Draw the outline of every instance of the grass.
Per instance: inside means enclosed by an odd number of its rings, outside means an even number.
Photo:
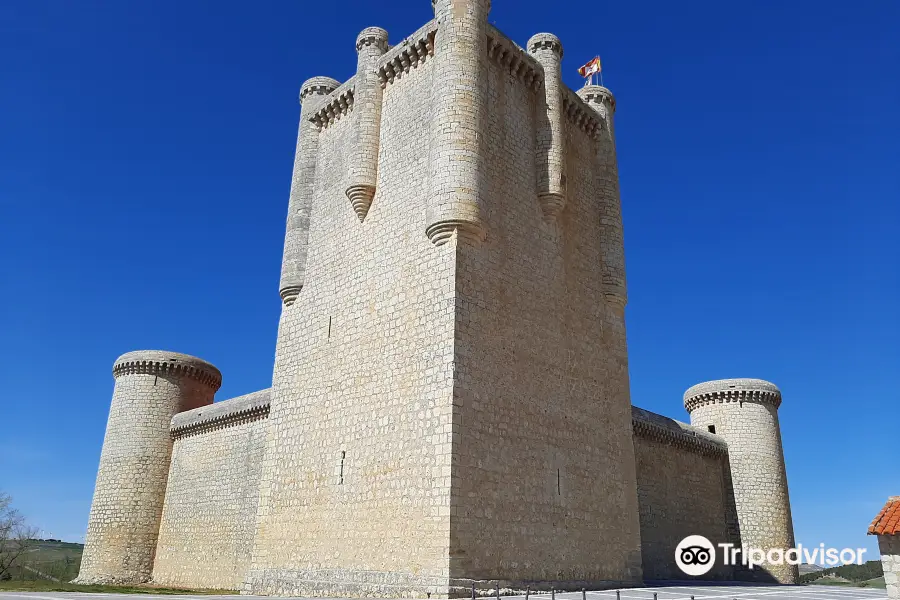
[[[61,581],[68,581],[75,578],[79,571],[83,548],[83,544],[44,540],[35,540],[30,542],[27,551],[19,558],[18,563],[11,571],[13,578],[17,580],[46,579],[57,579]]]
[[[155,587],[148,585],[124,586],[100,585],[81,585],[69,583],[57,583],[46,580],[36,580],[20,581],[12,580],[10,581],[0,581],[0,591],[66,592],[137,594],[155,594],[164,595],[187,594],[195,595],[202,594],[230,595],[239,593],[233,590],[204,590],[160,587]]]
[[[810,585],[831,586],[841,586],[852,587],[856,585],[851,581],[840,578],[824,577],[810,582]]]
[[[853,587],[872,588],[885,589],[884,577],[880,577],[864,581],[857,582],[839,578],[826,577],[812,581],[807,585],[833,586],[840,587]]]
[[[886,586],[883,575],[882,577],[880,577],[861,582],[859,585],[861,587],[866,587],[882,589],[886,589]]]
[[[222,590],[210,589],[202,590],[179,588],[157,587],[149,585],[114,586],[102,585],[80,585],[67,582],[76,577],[79,571],[83,546],[82,544],[45,540],[33,541],[33,546],[23,555],[21,563],[11,571],[14,579],[7,581],[0,581],[0,591],[69,592],[172,595],[179,594],[204,594],[229,595],[239,593],[233,590]],[[57,578],[60,582],[52,581],[46,577]]]

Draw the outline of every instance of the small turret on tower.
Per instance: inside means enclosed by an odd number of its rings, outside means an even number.
[[[138,351],[124,354],[115,361],[113,369],[115,384],[88,526],[78,583],[126,584],[147,582],[151,577],[172,452],[170,424],[174,414],[211,404],[222,380],[220,371],[209,363],[193,356],[165,351]]]
[[[606,300],[623,312],[627,301],[627,293],[623,228],[613,118],[616,106],[615,98],[610,90],[602,86],[586,85],[577,91],[577,95],[601,117],[602,126],[598,133],[598,140],[595,171],[598,182],[597,188],[600,192],[602,265],[603,269],[603,289]]]
[[[378,27],[370,27],[363,30],[359,35],[356,42],[358,60],[354,94],[354,120],[355,142],[353,148],[353,157],[350,163],[350,185],[345,192],[360,221],[364,220],[374,197],[376,191],[380,128],[382,108],[383,90],[375,67],[379,59],[388,49],[388,32]]]
[[[433,0],[434,15],[438,25],[435,41],[432,93],[433,110],[430,151],[431,192],[426,211],[426,234],[434,245],[443,245],[456,233],[460,239],[480,244],[485,235],[481,212],[485,199],[486,173],[483,134],[487,111],[487,20],[491,0]]]
[[[757,379],[725,379],[698,384],[688,389],[684,395],[685,407],[690,414],[691,425],[705,429],[724,438],[728,444],[729,456],[741,542],[744,547],[764,550],[777,549],[787,550],[794,547],[794,536],[778,413],[782,398],[780,390],[772,383]],[[799,577],[797,565],[783,564],[758,567],[753,571],[738,572],[736,576],[743,579],[778,581],[782,583],[796,583]]]
[[[319,134],[318,127],[308,119],[315,113],[322,100],[340,85],[339,81],[326,77],[313,77],[302,84],[300,95],[301,111],[289,203],[280,285],[280,295],[285,306],[293,304],[302,289],[305,279],[309,224],[315,175]]]
[[[566,200],[565,131],[562,94],[561,63],[563,55],[563,47],[558,37],[548,33],[538,33],[527,41],[526,49],[542,65],[544,72],[543,101],[536,104],[538,112],[536,122],[536,170],[539,202],[546,219],[551,222],[563,210]]]

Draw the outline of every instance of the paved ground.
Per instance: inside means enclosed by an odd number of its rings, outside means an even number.
[[[663,586],[648,588],[635,588],[620,590],[619,600],[653,600],[656,593],[656,600],[762,600],[879,600],[887,598],[885,590],[820,586],[758,586],[736,585],[686,585],[682,586]],[[205,596],[141,594],[137,595],[46,592],[0,592],[0,600],[252,600],[257,597],[247,596]],[[615,591],[590,591],[586,593],[586,600],[613,600],[617,598]],[[581,592],[573,593],[556,593],[556,600],[581,600]],[[534,600],[549,600],[550,594],[532,594]],[[501,600],[524,600],[524,597],[503,596]]]

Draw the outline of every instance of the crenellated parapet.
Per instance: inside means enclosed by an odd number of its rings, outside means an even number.
[[[279,292],[284,306],[292,305],[302,290],[305,280],[310,218],[319,140],[319,128],[309,119],[340,84],[336,80],[326,77],[313,77],[302,84],[299,97],[301,105],[301,110],[289,201]]]
[[[528,51],[540,64],[544,72],[543,83],[543,102],[536,103],[536,131],[535,150],[538,199],[546,220],[553,221],[566,205],[566,146],[563,99],[564,85],[561,78],[561,62],[563,55],[563,48],[559,39],[554,35],[542,32],[530,38],[527,44]]]
[[[179,353],[162,351],[133,351],[120,356],[113,365],[113,376],[117,378],[131,374],[144,374],[162,376],[188,377],[210,387],[214,393],[221,387],[222,376],[219,370],[208,362],[189,355]]]
[[[266,389],[176,414],[172,419],[170,429],[173,439],[179,439],[190,435],[194,435],[217,429],[268,417],[271,399],[271,389]]]
[[[432,20],[397,45],[391,48],[379,59],[376,69],[380,82],[383,88],[401,78],[406,74],[423,63],[430,57],[434,56],[434,41],[437,30],[437,24],[436,20]]]
[[[596,109],[589,104],[576,92],[566,87],[563,96],[563,110],[567,121],[577,128],[583,131],[592,138],[599,139],[599,135],[602,131],[603,127],[603,120]]]
[[[495,27],[488,23],[487,32],[487,53],[489,58],[505,69],[515,78],[523,82],[530,91],[537,92],[544,78],[543,68],[540,62]]]
[[[355,101],[355,87],[356,79],[355,75],[342,84],[338,84],[322,101],[316,110],[309,115],[308,119],[319,128],[324,129],[351,112],[353,109]]]
[[[606,87],[589,85],[578,90],[577,97],[597,116],[592,120],[583,115],[583,109],[570,97],[568,110],[575,114],[578,125],[586,130],[597,140],[594,172],[600,213],[603,292],[607,303],[623,315],[627,300],[627,288],[625,268],[624,239],[613,118],[616,99]]]
[[[721,437],[705,432],[694,427],[637,407],[632,406],[632,423],[634,435],[662,443],[674,447],[684,449],[702,455],[716,457],[723,457],[728,455],[728,445]]]
[[[689,413],[696,408],[707,404],[753,402],[770,405],[776,409],[780,407],[782,400],[781,392],[778,387],[767,381],[756,379],[730,379],[701,383],[690,388],[685,392],[684,399],[685,408]]]

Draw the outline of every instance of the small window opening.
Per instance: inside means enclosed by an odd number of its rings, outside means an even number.
[[[342,451],[341,453],[340,474],[339,485],[342,485],[344,481],[344,464],[346,455],[346,451]]]
[[[331,336],[332,324],[332,318],[333,317],[329,316],[328,327],[327,337],[329,340]]]
[[[717,433],[716,432],[716,430],[715,425],[709,425],[708,427],[708,431],[713,434]]]
[[[561,495],[561,478],[560,469],[557,469],[557,489],[558,495]]]

